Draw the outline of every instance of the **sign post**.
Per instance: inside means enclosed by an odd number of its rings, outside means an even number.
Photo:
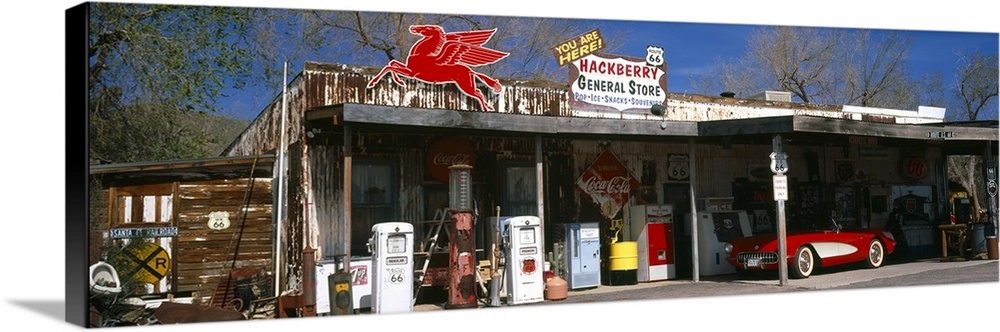
[[[770,165],[771,171],[775,174],[773,178],[774,192],[774,198],[777,203],[777,226],[778,248],[779,285],[784,287],[787,283],[788,275],[786,229],[785,202],[788,198],[788,189],[787,178],[784,174],[788,171],[787,155],[782,150],[782,144],[780,135],[775,135],[772,142],[773,147],[773,151],[770,155],[771,160]]]

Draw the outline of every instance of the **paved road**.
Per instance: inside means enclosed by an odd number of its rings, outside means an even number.
[[[807,279],[790,279],[787,286],[779,286],[776,273],[759,275],[749,279],[740,279],[735,275],[713,276],[702,277],[699,282],[688,280],[671,280],[622,286],[599,286],[595,288],[570,291],[567,298],[559,301],[545,301],[527,306],[572,303],[586,303],[702,297],[763,294],[836,289],[848,289],[989,282],[1000,282],[1000,272],[997,261],[981,260],[958,262],[940,262],[935,259],[918,261],[890,263],[877,269],[866,269],[857,264],[818,270]],[[422,304],[415,307],[414,311],[440,310],[443,306],[434,304]]]
[[[1000,274],[997,261],[939,262],[935,260],[926,260],[888,265],[873,270],[850,266],[820,271],[806,279],[791,279],[785,287],[779,286],[776,276],[762,275],[752,279],[739,279],[735,275],[704,277],[698,283],[688,280],[666,281],[625,286],[600,286],[594,289],[571,291],[566,299],[558,301],[547,301],[542,304],[602,302],[609,301],[661,299],[777,293],[829,289],[847,289],[984,282],[1000,282]]]

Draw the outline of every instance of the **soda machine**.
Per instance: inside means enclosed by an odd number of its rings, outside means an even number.
[[[637,281],[642,282],[656,281],[676,278],[676,271],[674,249],[674,226],[673,205],[639,205],[630,207],[630,234],[637,243],[638,251],[638,262]]]
[[[600,235],[598,223],[570,223],[565,225],[566,247],[566,265],[568,273],[567,283],[569,289],[579,289],[599,286],[601,281]]]

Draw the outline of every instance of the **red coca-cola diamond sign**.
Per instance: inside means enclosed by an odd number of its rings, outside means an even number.
[[[576,181],[576,188],[580,191],[594,203],[603,215],[609,220],[613,219],[629,199],[631,191],[638,187],[639,182],[631,173],[620,160],[610,149],[606,149]]]

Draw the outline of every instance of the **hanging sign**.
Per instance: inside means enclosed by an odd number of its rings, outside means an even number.
[[[667,104],[667,92],[666,66],[648,66],[645,59],[637,59],[620,56],[596,54],[590,54],[572,62],[569,78],[571,87],[570,104],[573,109],[612,110],[643,114],[649,114],[651,106]]]
[[[909,179],[914,180],[919,180],[925,178],[927,175],[927,166],[926,162],[923,158],[910,157],[902,159],[902,175]]]
[[[632,190],[638,188],[639,182],[619,159],[610,149],[606,149],[576,181],[576,188],[595,204],[604,217],[610,220],[614,218],[629,199]]]
[[[667,175],[669,181],[677,181],[679,182],[688,180],[690,175],[688,155],[669,155],[667,167],[668,167]]]
[[[441,182],[448,183],[450,174],[449,167],[456,165],[467,165],[471,167],[475,167],[475,152],[470,142],[460,137],[449,136],[441,138],[431,145],[427,153],[425,164],[431,176],[436,180]]]

